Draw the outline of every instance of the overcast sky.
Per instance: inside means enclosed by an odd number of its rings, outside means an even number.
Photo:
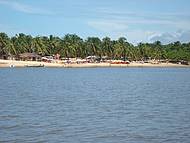
[[[176,41],[186,42],[190,42],[190,0],[0,0],[0,32],[5,32],[11,36],[15,35],[17,33],[21,33],[30,34],[34,36],[39,35],[53,35],[63,37],[66,33],[76,34],[85,39],[89,36],[97,36],[101,38],[107,36],[111,37],[112,39],[116,39],[122,36],[126,37],[128,41],[132,43],[147,42],[151,42],[159,40],[165,43]]]

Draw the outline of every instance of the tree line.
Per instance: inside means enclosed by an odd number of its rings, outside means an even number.
[[[106,56],[111,59],[121,59],[135,61],[150,59],[158,60],[163,59],[176,60],[174,61],[183,60],[190,61],[190,43],[182,43],[178,41],[169,44],[163,45],[160,41],[156,41],[153,43],[140,43],[137,45],[130,44],[125,37],[121,37],[116,40],[112,40],[111,38],[107,37],[101,39],[97,37],[89,37],[85,40],[75,34],[67,34],[61,38],[53,35],[47,36],[40,36],[32,37],[31,35],[27,35],[22,33],[17,34],[13,37],[9,37],[6,33],[0,33],[0,57],[5,56],[17,56],[22,53],[30,52],[30,53],[34,52],[38,54],[43,56],[50,55],[59,54],[63,57],[68,58],[72,58],[77,57],[84,58],[88,56],[97,56],[101,58]]]

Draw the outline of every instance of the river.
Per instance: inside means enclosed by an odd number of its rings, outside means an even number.
[[[190,68],[66,68],[1,68],[0,73],[0,142],[8,142],[12,143],[16,142],[35,143],[49,142],[54,143],[62,142],[71,143],[85,142],[96,143],[124,143],[128,142],[133,143],[172,143],[176,142],[185,143],[190,143]]]

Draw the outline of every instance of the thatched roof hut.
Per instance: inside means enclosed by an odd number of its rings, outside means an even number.
[[[19,59],[22,60],[34,61],[38,61],[41,60],[41,56],[35,53],[21,53],[23,54],[19,54]]]

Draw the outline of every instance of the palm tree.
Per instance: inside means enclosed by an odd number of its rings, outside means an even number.
[[[154,42],[155,56],[154,59],[156,59],[160,60],[160,59],[162,56],[162,45],[160,41],[155,41],[157,42]]]
[[[64,36],[62,44],[63,48],[62,51],[63,49],[64,56],[68,57],[66,58],[73,57],[80,57],[82,54],[82,49],[83,41],[80,37],[75,34],[68,34]]]
[[[106,37],[102,39],[102,52],[104,56],[109,56],[107,57],[112,58],[113,54],[113,43],[109,37]]]
[[[33,40],[32,36],[23,34],[24,33],[19,33],[18,35],[16,34],[15,36],[11,38],[11,40],[17,52],[17,54],[27,52],[32,52],[32,40]]]
[[[159,41],[152,43],[139,43],[137,47],[127,42],[126,37],[121,37],[117,40],[112,40],[108,37],[103,38],[102,41],[97,37],[88,37],[85,41],[81,38],[75,34],[68,34],[61,38],[51,35],[49,37],[45,36],[39,36],[33,37],[30,35],[26,35],[22,33],[17,34],[12,37],[8,37],[7,33],[0,33],[0,56],[17,55],[21,53],[28,52],[35,52],[42,55],[51,55],[59,53],[64,57],[81,57],[83,58],[90,55],[100,56],[98,57],[107,56],[112,59],[114,58],[119,59],[123,58],[125,61],[127,57],[133,60],[139,60],[146,59],[150,57],[155,59],[159,59],[164,58],[162,59],[185,60],[190,60],[190,43],[180,43],[179,41],[165,45],[164,45]]]
[[[126,60],[127,56],[128,54],[129,56],[129,49],[128,49],[130,44],[128,43],[125,37],[121,37],[115,42],[114,47],[115,47],[114,50],[116,58],[120,58],[119,59],[123,58],[124,62]]]
[[[72,47],[74,48],[75,54],[74,52],[74,57],[81,57],[82,53],[82,47],[83,41],[80,37],[75,34],[73,34],[72,36],[71,34]]]
[[[152,55],[151,50],[151,45],[148,43],[139,43],[138,47],[141,55],[141,59],[144,60],[150,59],[148,58],[151,57],[151,53]]]
[[[47,48],[47,44],[45,43],[46,39],[46,37],[38,37],[40,36],[33,38],[32,45],[32,52],[35,52],[39,54],[44,56],[45,55],[49,55],[49,52],[47,51],[48,49]]]
[[[88,53],[89,55],[93,55],[98,56],[101,58],[102,56],[101,41],[98,37],[88,37],[86,43],[87,43]]]
[[[17,53],[15,48],[11,40],[6,33],[0,33],[0,56],[4,56],[2,55],[7,56],[9,55],[10,56],[18,54]]]
[[[47,45],[48,49],[48,51],[50,55],[56,54],[59,53],[62,47],[61,45],[62,41],[63,40],[58,37],[56,37],[52,35],[50,35],[48,40],[48,37],[46,42],[48,43],[48,47]]]

